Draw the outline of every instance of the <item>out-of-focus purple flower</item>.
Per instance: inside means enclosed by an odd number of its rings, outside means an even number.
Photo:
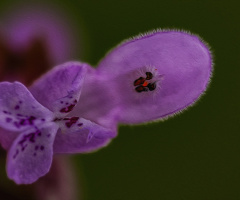
[[[51,67],[76,58],[81,54],[81,45],[75,45],[80,43],[80,39],[79,34],[74,25],[61,11],[50,5],[37,4],[21,5],[6,10],[5,14],[2,13],[0,25],[0,80],[18,80],[29,85],[42,73],[46,72]]]
[[[1,22],[1,33],[3,34],[4,38],[12,48],[17,50],[26,48],[31,41],[37,38],[41,39],[45,42],[49,56],[54,63],[54,65],[59,64],[67,60],[72,59],[77,55],[81,54],[79,46],[76,46],[76,43],[79,44],[79,33],[75,27],[73,23],[66,15],[67,14],[63,12],[54,5],[48,4],[41,4],[32,3],[34,4],[23,5],[19,4],[19,5],[12,9],[7,11],[3,18]]]
[[[71,62],[57,67],[36,82],[32,94],[28,90],[25,86],[18,82],[11,83],[3,81],[0,85],[1,96],[0,97],[0,126],[10,132],[2,134],[0,138],[3,146],[8,149],[7,168],[7,172],[9,177],[19,184],[28,184],[34,182],[40,177],[46,174],[49,170],[51,165],[53,153],[65,153],[88,152],[106,144],[110,138],[115,137],[115,131],[102,127],[88,120],[79,117],[79,115],[73,116],[69,116],[77,103],[79,99],[83,81],[87,71],[88,66],[86,64]]]
[[[35,191],[34,200],[45,200],[49,199],[50,200],[54,199],[59,200],[81,200],[80,195],[82,193],[82,189],[78,176],[76,176],[76,171],[74,170],[74,166],[72,166],[72,158],[66,155],[55,155],[53,161],[51,168],[48,174],[42,178],[41,177],[38,181],[31,185],[27,185],[28,187],[33,186],[35,186]],[[79,195],[75,194],[78,193]]]
[[[210,80],[212,68],[212,58],[208,47],[198,36],[182,31],[169,30],[167,31],[156,31],[135,37],[122,43],[110,52],[99,64],[96,70],[92,70],[91,74],[87,76],[85,80],[81,97],[82,104],[78,104],[76,109],[74,110],[74,114],[79,112],[83,116],[96,122],[102,124],[112,124],[116,123],[133,124],[142,123],[165,118],[173,115],[182,111],[195,102],[205,91]]]

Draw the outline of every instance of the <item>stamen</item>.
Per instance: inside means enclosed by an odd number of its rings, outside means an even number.
[[[147,75],[146,80],[151,80],[153,78],[153,74],[150,72],[146,72],[146,77]]]
[[[157,86],[156,85],[156,81],[157,80],[153,79],[157,77],[154,77],[153,73],[152,73],[148,71],[144,74],[146,74],[146,78],[142,77],[142,76],[135,80],[134,82],[134,86],[138,86],[134,89],[139,93],[144,92],[151,91],[155,90]],[[149,81],[146,81],[147,80]]]
[[[150,91],[152,91],[156,89],[156,83],[155,82],[153,83],[149,83],[147,86]]]
[[[135,88],[136,91],[140,93],[141,92],[147,92],[148,91],[147,87],[139,86]]]
[[[145,79],[142,77],[138,78],[138,79],[134,81],[134,86],[140,85],[144,83]]]

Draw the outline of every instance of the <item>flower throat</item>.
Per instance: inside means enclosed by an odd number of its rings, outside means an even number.
[[[153,78],[153,74],[150,72],[146,72],[146,76],[145,78],[141,77],[135,80],[133,85],[138,87],[135,87],[135,91],[139,93],[144,92],[152,91],[156,89],[156,82],[150,83],[152,82],[148,80],[151,80]]]

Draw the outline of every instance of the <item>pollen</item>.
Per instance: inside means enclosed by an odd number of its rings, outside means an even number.
[[[145,87],[149,84],[148,83],[147,81],[143,81],[145,82],[141,85]]]

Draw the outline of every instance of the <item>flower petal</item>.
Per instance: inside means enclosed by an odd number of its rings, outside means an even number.
[[[42,176],[46,174],[49,170],[51,165],[52,159],[53,150],[52,146],[58,127],[55,123],[50,123],[40,129],[32,129],[24,132],[20,134],[14,142],[10,149],[8,153],[7,168],[7,173],[10,179],[14,180],[18,184],[28,184],[32,183]]]
[[[97,124],[101,124],[109,128],[113,128],[116,126],[117,118],[115,117],[120,110],[119,109],[115,98],[119,95],[114,90],[110,90],[111,84],[109,81],[109,76],[103,77],[105,76],[99,76],[94,68],[89,68],[86,76],[83,83],[83,87],[79,102],[73,110],[70,115],[73,116],[80,116],[89,120],[96,122]]]
[[[69,62],[62,65],[56,67],[48,73],[35,82],[30,88],[30,90],[35,98],[43,105],[48,108],[52,111],[58,113],[60,116],[61,114],[65,115],[75,106],[78,100],[81,93],[82,83],[84,79],[87,69],[87,65],[82,63],[76,62]]]
[[[125,123],[139,123],[166,117],[182,110],[196,101],[206,88],[209,82],[212,68],[211,69],[212,62],[210,52],[207,46],[203,43],[201,39],[194,35],[185,32],[173,31],[158,31],[135,38],[124,43],[116,48],[111,52],[101,61],[97,70],[104,76],[108,76],[110,86],[109,91],[114,90],[118,95],[115,99],[122,111],[120,114],[120,122]]]
[[[1,96],[0,97],[0,127],[12,131],[21,131],[25,130],[29,128],[33,128],[36,126],[41,126],[44,122],[49,120],[53,117],[52,113],[47,109],[37,102],[25,86],[18,82],[12,83],[6,82],[2,82],[0,85]]]
[[[105,128],[88,120],[81,118],[73,117],[69,119],[71,120],[65,120],[60,126],[61,131],[58,131],[54,144],[54,153],[80,153],[93,151],[98,149],[101,147],[105,146],[110,142],[111,138],[115,137],[116,135],[116,131],[114,130]]]

